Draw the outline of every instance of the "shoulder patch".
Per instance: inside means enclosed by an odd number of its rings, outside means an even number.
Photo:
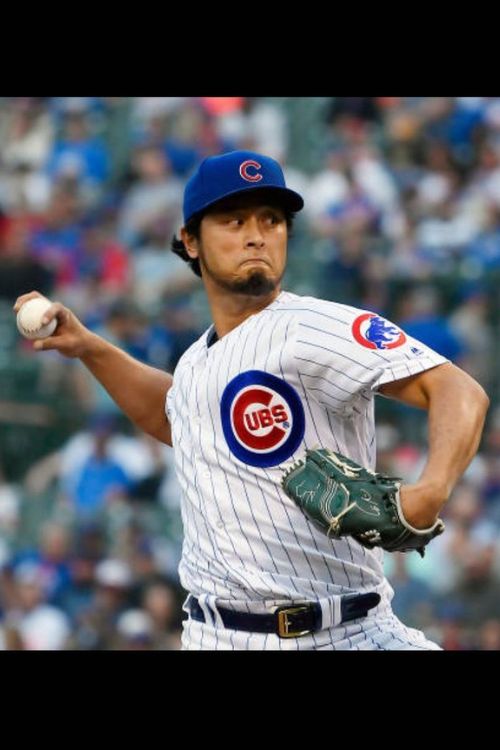
[[[405,344],[407,340],[406,336],[402,330],[382,317],[374,313],[364,313],[356,317],[352,324],[351,329],[353,337],[359,344],[369,349],[377,349],[381,350],[397,348]]]

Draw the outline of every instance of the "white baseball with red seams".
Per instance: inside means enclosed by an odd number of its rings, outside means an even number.
[[[20,333],[26,338],[31,340],[47,338],[53,334],[57,326],[56,318],[46,325],[42,325],[42,319],[45,313],[53,303],[46,298],[39,297],[34,299],[29,300],[22,305],[17,315],[17,327]]]

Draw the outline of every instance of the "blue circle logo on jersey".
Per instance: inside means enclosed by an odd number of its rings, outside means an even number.
[[[239,460],[250,465],[265,468],[277,465],[287,460],[296,450],[302,441],[305,430],[305,418],[303,406],[295,389],[283,380],[271,374],[257,370],[251,370],[240,374],[228,383],[223,393],[221,401],[221,418],[224,435],[231,451]]]

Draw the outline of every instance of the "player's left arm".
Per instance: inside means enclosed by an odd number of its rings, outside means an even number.
[[[415,375],[380,386],[379,392],[383,395],[428,411],[428,458],[419,481],[412,485],[403,485],[401,492],[402,507],[407,521],[417,528],[425,528],[432,525],[455,485],[477,452],[489,403],[489,399],[483,388],[468,374],[451,363],[446,363]]]

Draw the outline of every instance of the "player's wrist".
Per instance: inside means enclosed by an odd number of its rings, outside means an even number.
[[[401,508],[402,512],[407,523],[417,529],[423,529],[432,527],[437,519],[441,508],[446,499],[443,495],[443,488],[433,483],[420,482],[412,485],[403,485],[400,490]]]
[[[86,331],[82,337],[81,349],[79,355],[80,360],[85,364],[92,362],[105,348],[106,344],[102,338],[96,334],[90,331]]]
[[[432,508],[437,515],[442,507],[448,500],[451,492],[451,488],[446,480],[438,478],[428,478],[423,476],[414,486],[416,487],[421,494],[422,498],[426,503],[429,508]]]

